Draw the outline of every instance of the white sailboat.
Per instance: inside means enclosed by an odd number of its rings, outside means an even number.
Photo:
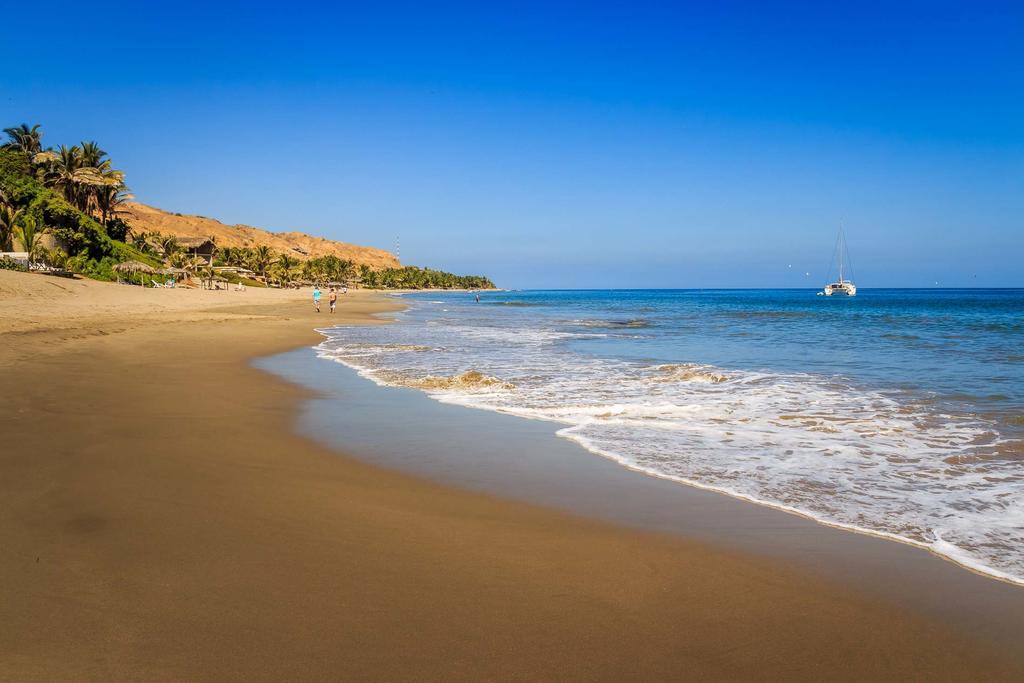
[[[840,227],[835,248],[834,259],[838,261],[839,277],[837,281],[826,284],[819,295],[832,296],[832,295],[855,296],[857,292],[857,288],[853,281],[845,279],[844,274],[844,267],[849,261],[845,237],[842,227]],[[848,269],[852,277],[852,263]]]

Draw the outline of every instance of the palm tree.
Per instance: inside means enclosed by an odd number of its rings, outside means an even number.
[[[178,268],[186,271],[190,276],[194,274],[207,264],[202,258],[194,257],[181,250],[171,253],[168,261],[172,268]]]
[[[184,266],[184,269],[193,275],[199,274],[200,271],[207,268],[207,264],[205,260],[199,257],[193,256],[187,256],[187,260]],[[212,268],[210,268],[211,277],[212,275]]]
[[[110,219],[114,218],[119,214],[126,213],[122,208],[125,203],[133,199],[133,195],[128,192],[126,187],[111,184],[107,184],[98,188],[95,194],[95,201],[100,214],[101,224],[107,226]]]
[[[287,270],[291,270],[297,265],[298,260],[285,253],[282,253],[277,260],[277,264],[281,267]]]
[[[75,170],[71,178],[73,185],[72,193],[68,198],[82,211],[94,215],[98,210],[97,194],[103,188],[112,185],[114,181],[108,180],[98,168],[90,166],[83,166]]]
[[[34,255],[41,246],[39,238],[48,231],[46,227],[41,227],[35,218],[31,216],[26,216],[22,221],[17,231],[18,237],[22,244],[28,254],[29,266],[31,267],[33,263]]]
[[[7,204],[0,204],[0,251],[13,251],[13,246],[12,241],[18,221],[22,213],[22,209],[17,209]]]
[[[77,205],[76,197],[79,181],[76,177],[76,173],[82,168],[81,151],[77,146],[68,147],[62,144],[55,154],[45,181],[47,185],[60,189],[64,197],[70,202]]]
[[[140,251],[146,252],[149,246],[148,241],[150,234],[143,231],[135,232],[133,231],[130,236],[134,247]]]
[[[355,275],[356,269],[355,263],[347,259],[343,259],[338,262],[336,270],[336,274],[338,281],[345,282]]]
[[[235,247],[231,252],[231,258],[228,262],[230,265],[246,267],[250,262],[252,254],[252,249],[245,247]]]
[[[213,287],[215,272],[212,267],[206,266],[204,261],[199,260],[203,265],[197,269],[199,276],[204,288],[208,289],[212,289]]]
[[[19,126],[3,129],[9,138],[9,142],[3,146],[7,148],[14,149],[22,152],[27,155],[30,159],[36,154],[41,151],[41,143],[42,133],[40,129],[40,124],[36,124],[31,127],[24,123]]]
[[[124,182],[124,172],[112,168],[109,160],[104,160],[95,166],[86,166],[76,174],[76,179],[79,183],[84,195],[81,201],[84,209],[98,215],[105,226],[112,215],[111,209],[116,209],[123,203],[132,198],[127,187]]]
[[[106,152],[100,148],[98,144],[94,141],[80,143],[80,150],[82,166],[99,168],[102,162],[103,158],[107,156]]]
[[[259,245],[252,252],[250,263],[250,267],[261,276],[265,278],[267,269],[273,262],[273,253],[269,247],[265,245]]]
[[[69,258],[67,254],[62,249],[58,247],[48,250],[40,245],[37,249],[37,256],[38,260],[50,267],[58,269],[63,269],[67,266]]]
[[[105,153],[94,143],[86,143],[89,147],[84,150],[80,147],[63,145],[55,152],[45,152],[38,155],[44,183],[60,190],[65,199],[81,210],[93,213],[101,213],[99,194],[109,188],[114,188],[118,192],[126,193],[127,189],[124,184],[124,173],[111,167],[109,160],[99,160],[97,156]]]
[[[302,264],[302,272],[303,278],[314,282],[318,282],[324,279],[324,271],[321,259],[311,259]]]
[[[174,235],[160,238],[160,245],[165,259],[180,251],[180,247]]]
[[[173,268],[187,269],[186,268],[190,261],[190,257],[184,252],[178,251],[169,255],[167,259],[168,264]]]
[[[282,253],[279,257],[276,264],[276,270],[277,278],[281,284],[287,284],[293,280],[293,270],[298,263],[297,259],[290,256],[288,254]]]
[[[366,264],[360,264],[358,267],[358,275],[360,286],[368,288],[374,288],[376,283],[375,274],[373,270]]]

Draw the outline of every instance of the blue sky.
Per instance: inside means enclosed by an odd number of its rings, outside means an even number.
[[[31,26],[8,26],[0,50],[0,124],[42,123],[49,145],[95,138],[110,153],[140,200],[167,209],[280,230],[293,229],[391,249],[399,236],[403,261],[461,272],[485,273],[509,287],[609,287],[818,286],[824,281],[838,223],[844,223],[860,286],[1024,286],[1024,6],[1019,3],[773,3],[644,4],[626,3],[407,4],[340,6],[296,3],[178,4],[166,8],[131,6],[99,13],[93,5],[55,3],[31,10]]]

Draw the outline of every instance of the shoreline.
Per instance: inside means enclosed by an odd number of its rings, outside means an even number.
[[[725,488],[701,483],[695,480],[672,476],[646,468],[637,467],[624,462],[620,457],[583,444],[580,440],[569,437],[561,437],[567,438],[591,453],[609,460],[625,468],[643,475],[726,496],[738,500],[802,518],[825,527],[845,532],[876,538],[926,551],[932,556],[978,576],[1016,587],[1024,587],[1024,580],[988,567],[982,567],[949,554],[945,554],[937,550],[931,545],[886,532],[824,519],[794,507],[761,499]]]
[[[692,487],[623,466],[557,436],[559,424],[486,410],[463,410],[463,406],[438,401],[417,389],[375,384],[344,363],[326,363],[311,347],[258,361],[256,367],[314,392],[315,397],[304,401],[296,429],[331,448],[341,448],[366,462],[463,489],[477,491],[632,528],[689,539],[773,561],[939,619],[960,631],[980,634],[1009,652],[1019,654],[1024,623],[1024,595],[1017,586],[963,568],[922,548],[824,525],[813,519],[699,487]],[[380,419],[380,415],[404,415],[400,424]],[[414,460],[406,456],[413,440],[418,447]],[[485,453],[476,444],[490,443]]]
[[[614,678],[634,676],[868,676],[1016,677],[1021,670],[989,647],[913,612],[773,562],[694,541],[649,533],[442,485],[364,463],[294,433],[291,429],[308,392],[252,369],[249,360],[314,342],[329,313],[316,316],[303,298],[184,293],[160,300],[147,291],[88,282],[59,293],[0,272],[0,305],[5,315],[0,423],[7,448],[0,458],[2,500],[0,577],[10,596],[0,607],[0,662],[15,678],[100,677],[201,678],[349,675],[439,678],[520,676]],[[363,294],[343,301],[338,311],[363,321],[389,303]]]
[[[556,420],[492,408],[477,404],[445,400],[421,389],[416,389],[433,400],[443,404],[518,418],[537,421],[559,426],[555,432],[556,436],[568,440],[590,453],[636,473],[717,494],[802,518],[823,526],[842,531],[882,539],[926,551],[931,555],[970,573],[1016,587],[1024,588],[1024,579],[958,556],[959,548],[952,546],[955,550],[948,553],[936,549],[935,545],[911,539],[889,532],[827,519],[792,506],[758,498],[735,490],[657,471],[632,464],[619,455],[594,446],[585,439],[564,433],[573,426]],[[378,379],[370,370],[339,359],[319,356],[324,359],[339,363],[352,370],[365,380],[382,387],[398,387],[403,386]],[[319,333],[325,341],[331,338],[319,329]],[[323,343],[311,347],[318,351]]]

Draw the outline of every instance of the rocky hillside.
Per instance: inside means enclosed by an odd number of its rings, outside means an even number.
[[[264,244],[276,252],[286,253],[301,260],[332,255],[377,269],[399,267],[400,263],[394,255],[384,250],[338,242],[297,232],[273,232],[245,225],[228,225],[207,217],[171,213],[136,202],[128,202],[124,208],[124,216],[135,232],[157,232],[178,237],[193,237],[214,238],[218,247],[255,247]]]

